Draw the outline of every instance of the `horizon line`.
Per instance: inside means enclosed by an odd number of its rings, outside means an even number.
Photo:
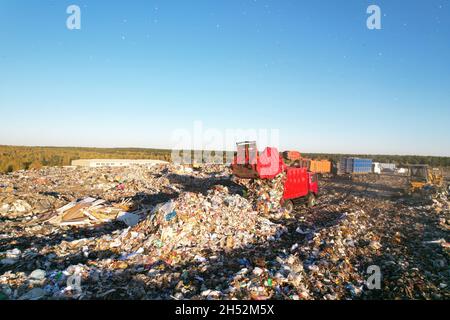
[[[0,147],[7,147],[40,148],[74,148],[97,149],[129,149],[152,150],[158,150],[171,151],[175,150],[204,151],[229,152],[234,152],[237,150],[211,150],[205,149],[201,150],[189,149],[174,149],[151,147],[106,147],[84,146],[60,146],[38,145],[16,145],[0,144]],[[450,155],[447,156],[443,155],[431,155],[409,154],[393,154],[385,153],[387,154],[379,153],[350,153],[340,152],[336,153],[328,152],[299,152],[302,154],[307,154],[330,155],[353,155],[357,156],[359,155],[382,156],[405,156],[422,157],[445,158],[450,158]],[[290,149],[284,151],[295,151]],[[284,152],[279,150],[278,150],[280,152]]]

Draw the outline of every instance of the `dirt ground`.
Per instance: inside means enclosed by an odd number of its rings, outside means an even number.
[[[418,197],[405,196],[406,179],[402,177],[369,175],[351,179],[342,177],[324,178],[320,179],[320,194],[316,207],[308,208],[299,203],[294,214],[268,216],[261,225],[285,230],[266,239],[257,237],[248,240],[246,245],[196,250],[194,245],[176,249],[186,253],[186,257],[175,263],[153,259],[147,247],[137,251],[134,245],[146,241],[148,231],[141,224],[132,230],[118,220],[98,226],[57,228],[43,222],[49,213],[71,200],[85,196],[101,196],[112,201],[131,197],[138,202],[155,205],[188,192],[190,197],[204,193],[218,185],[227,187],[228,196],[246,205],[240,189],[232,183],[228,175],[218,176],[220,169],[204,171],[201,178],[182,174],[174,175],[171,169],[147,172],[125,183],[125,191],[105,191],[100,184],[115,184],[105,176],[131,173],[111,170],[84,171],[77,174],[60,169],[45,173],[46,182],[36,183],[44,173],[33,172],[2,176],[0,180],[0,205],[9,204],[22,199],[30,205],[20,214],[3,213],[0,222],[0,299],[71,299],[295,299],[450,299],[448,286],[450,278],[448,241],[449,237],[449,200],[446,192],[434,192]],[[65,279],[74,273],[81,276],[82,292],[74,292]],[[371,265],[380,271],[380,287],[369,287]],[[219,228],[228,228],[227,224],[235,224],[222,216]],[[234,230],[228,237],[242,238],[241,230]],[[32,272],[40,269],[44,275],[37,278]],[[124,236],[131,236],[129,246],[123,243]],[[220,197],[220,193],[217,188],[212,197]],[[200,201],[208,202],[211,198],[199,197]],[[65,184],[59,183],[64,175]],[[122,244],[112,246],[120,240]]]

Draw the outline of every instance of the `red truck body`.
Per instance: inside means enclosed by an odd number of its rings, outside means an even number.
[[[283,199],[294,199],[304,197],[311,193],[317,196],[318,192],[318,183],[317,174],[310,172],[308,172],[306,168],[301,168],[287,167],[286,170],[287,176],[284,187],[284,192]]]
[[[235,156],[232,166],[233,174],[240,178],[249,179],[272,179],[282,172],[286,172],[286,178],[284,182],[284,189],[283,200],[291,200],[306,197],[310,195],[318,196],[318,180],[316,174],[308,171],[308,169],[303,167],[292,167],[285,164],[277,149],[268,147],[259,155],[256,147],[256,143],[252,142],[237,143],[238,149],[237,156]]]

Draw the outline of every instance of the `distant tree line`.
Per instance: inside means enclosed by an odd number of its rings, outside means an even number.
[[[6,173],[21,170],[38,169],[44,166],[61,166],[70,165],[72,160],[81,159],[153,159],[158,160],[171,161],[171,150],[163,149],[121,148],[92,148],[70,147],[33,147],[11,146],[0,146],[0,173]],[[370,158],[377,162],[390,163],[394,163],[398,165],[419,164],[427,164],[434,167],[450,167],[450,157],[414,156],[392,155],[360,155],[328,154],[306,153],[302,155],[307,158],[318,159],[328,159],[334,162],[338,162],[343,157],[354,156],[352,157]],[[200,151],[192,151],[192,159],[195,158],[194,154]]]
[[[150,159],[170,161],[171,157],[171,150],[156,149],[116,148],[112,149],[106,148],[87,148],[65,147],[32,147],[10,146],[0,146],[0,172],[5,173],[11,172],[23,169],[38,169],[44,166],[61,166],[70,165],[72,160],[83,159],[113,159],[117,158],[124,159]]]

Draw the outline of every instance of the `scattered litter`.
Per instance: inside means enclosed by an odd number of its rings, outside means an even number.
[[[127,212],[123,212],[118,214],[117,219],[118,221],[122,221],[123,222],[127,225],[131,227],[135,226],[140,220],[142,218],[139,215]]]
[[[447,191],[429,189],[419,197],[410,197],[403,193],[405,182],[394,176],[361,176],[355,181],[337,177],[321,178],[320,195],[316,207],[308,208],[303,203],[296,203],[294,212],[287,214],[280,206],[283,174],[272,180],[242,180],[232,177],[230,168],[222,165],[199,165],[194,168],[169,164],[148,166],[85,168],[46,168],[0,175],[0,216],[2,223],[0,234],[0,300],[83,299],[277,299],[299,300],[318,299],[449,299],[449,238],[450,204]],[[369,266],[378,266],[382,273],[382,289],[370,291],[366,285]]]

